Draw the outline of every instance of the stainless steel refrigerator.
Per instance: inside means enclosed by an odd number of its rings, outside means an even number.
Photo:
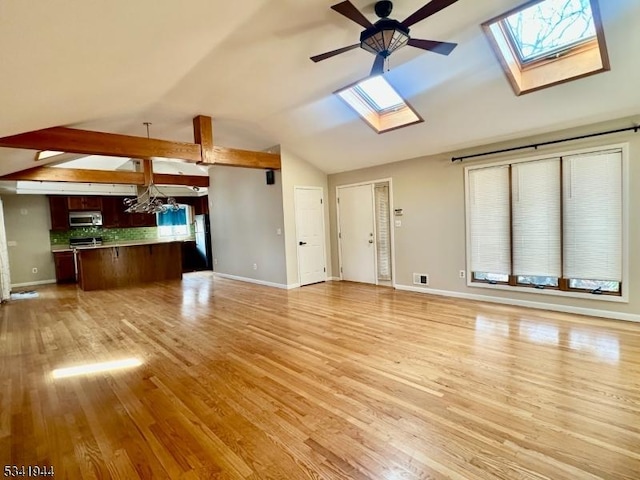
[[[199,263],[202,269],[207,270],[212,270],[212,254],[211,239],[209,215],[207,214],[201,214],[199,215],[195,215],[195,231],[196,249],[199,259]]]

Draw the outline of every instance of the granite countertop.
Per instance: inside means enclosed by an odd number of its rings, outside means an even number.
[[[176,238],[158,239],[137,240],[119,241],[105,242],[101,245],[91,246],[92,245],[76,247],[77,250],[97,249],[101,248],[122,247],[158,244],[178,242],[186,242],[195,241],[194,237],[180,237]],[[52,245],[51,250],[53,253],[58,252],[70,252],[75,250],[67,245]]]

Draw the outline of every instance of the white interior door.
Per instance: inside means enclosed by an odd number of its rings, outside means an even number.
[[[295,207],[298,267],[300,286],[326,281],[324,213],[322,188],[312,187],[295,187]]]
[[[375,226],[374,184],[340,187],[338,191],[339,226],[339,237],[341,256],[342,280],[376,284],[376,249]]]

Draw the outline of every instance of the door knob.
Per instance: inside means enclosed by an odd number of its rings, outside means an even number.
[[[373,240],[371,239],[367,242],[371,244],[373,243]]]
[[[300,246],[308,244],[306,243],[308,242],[301,241],[299,241],[299,244]]]

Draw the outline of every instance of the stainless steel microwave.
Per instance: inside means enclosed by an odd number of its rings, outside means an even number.
[[[102,213],[98,211],[77,211],[73,212],[69,212],[69,226],[72,227],[99,226],[102,226]]]

